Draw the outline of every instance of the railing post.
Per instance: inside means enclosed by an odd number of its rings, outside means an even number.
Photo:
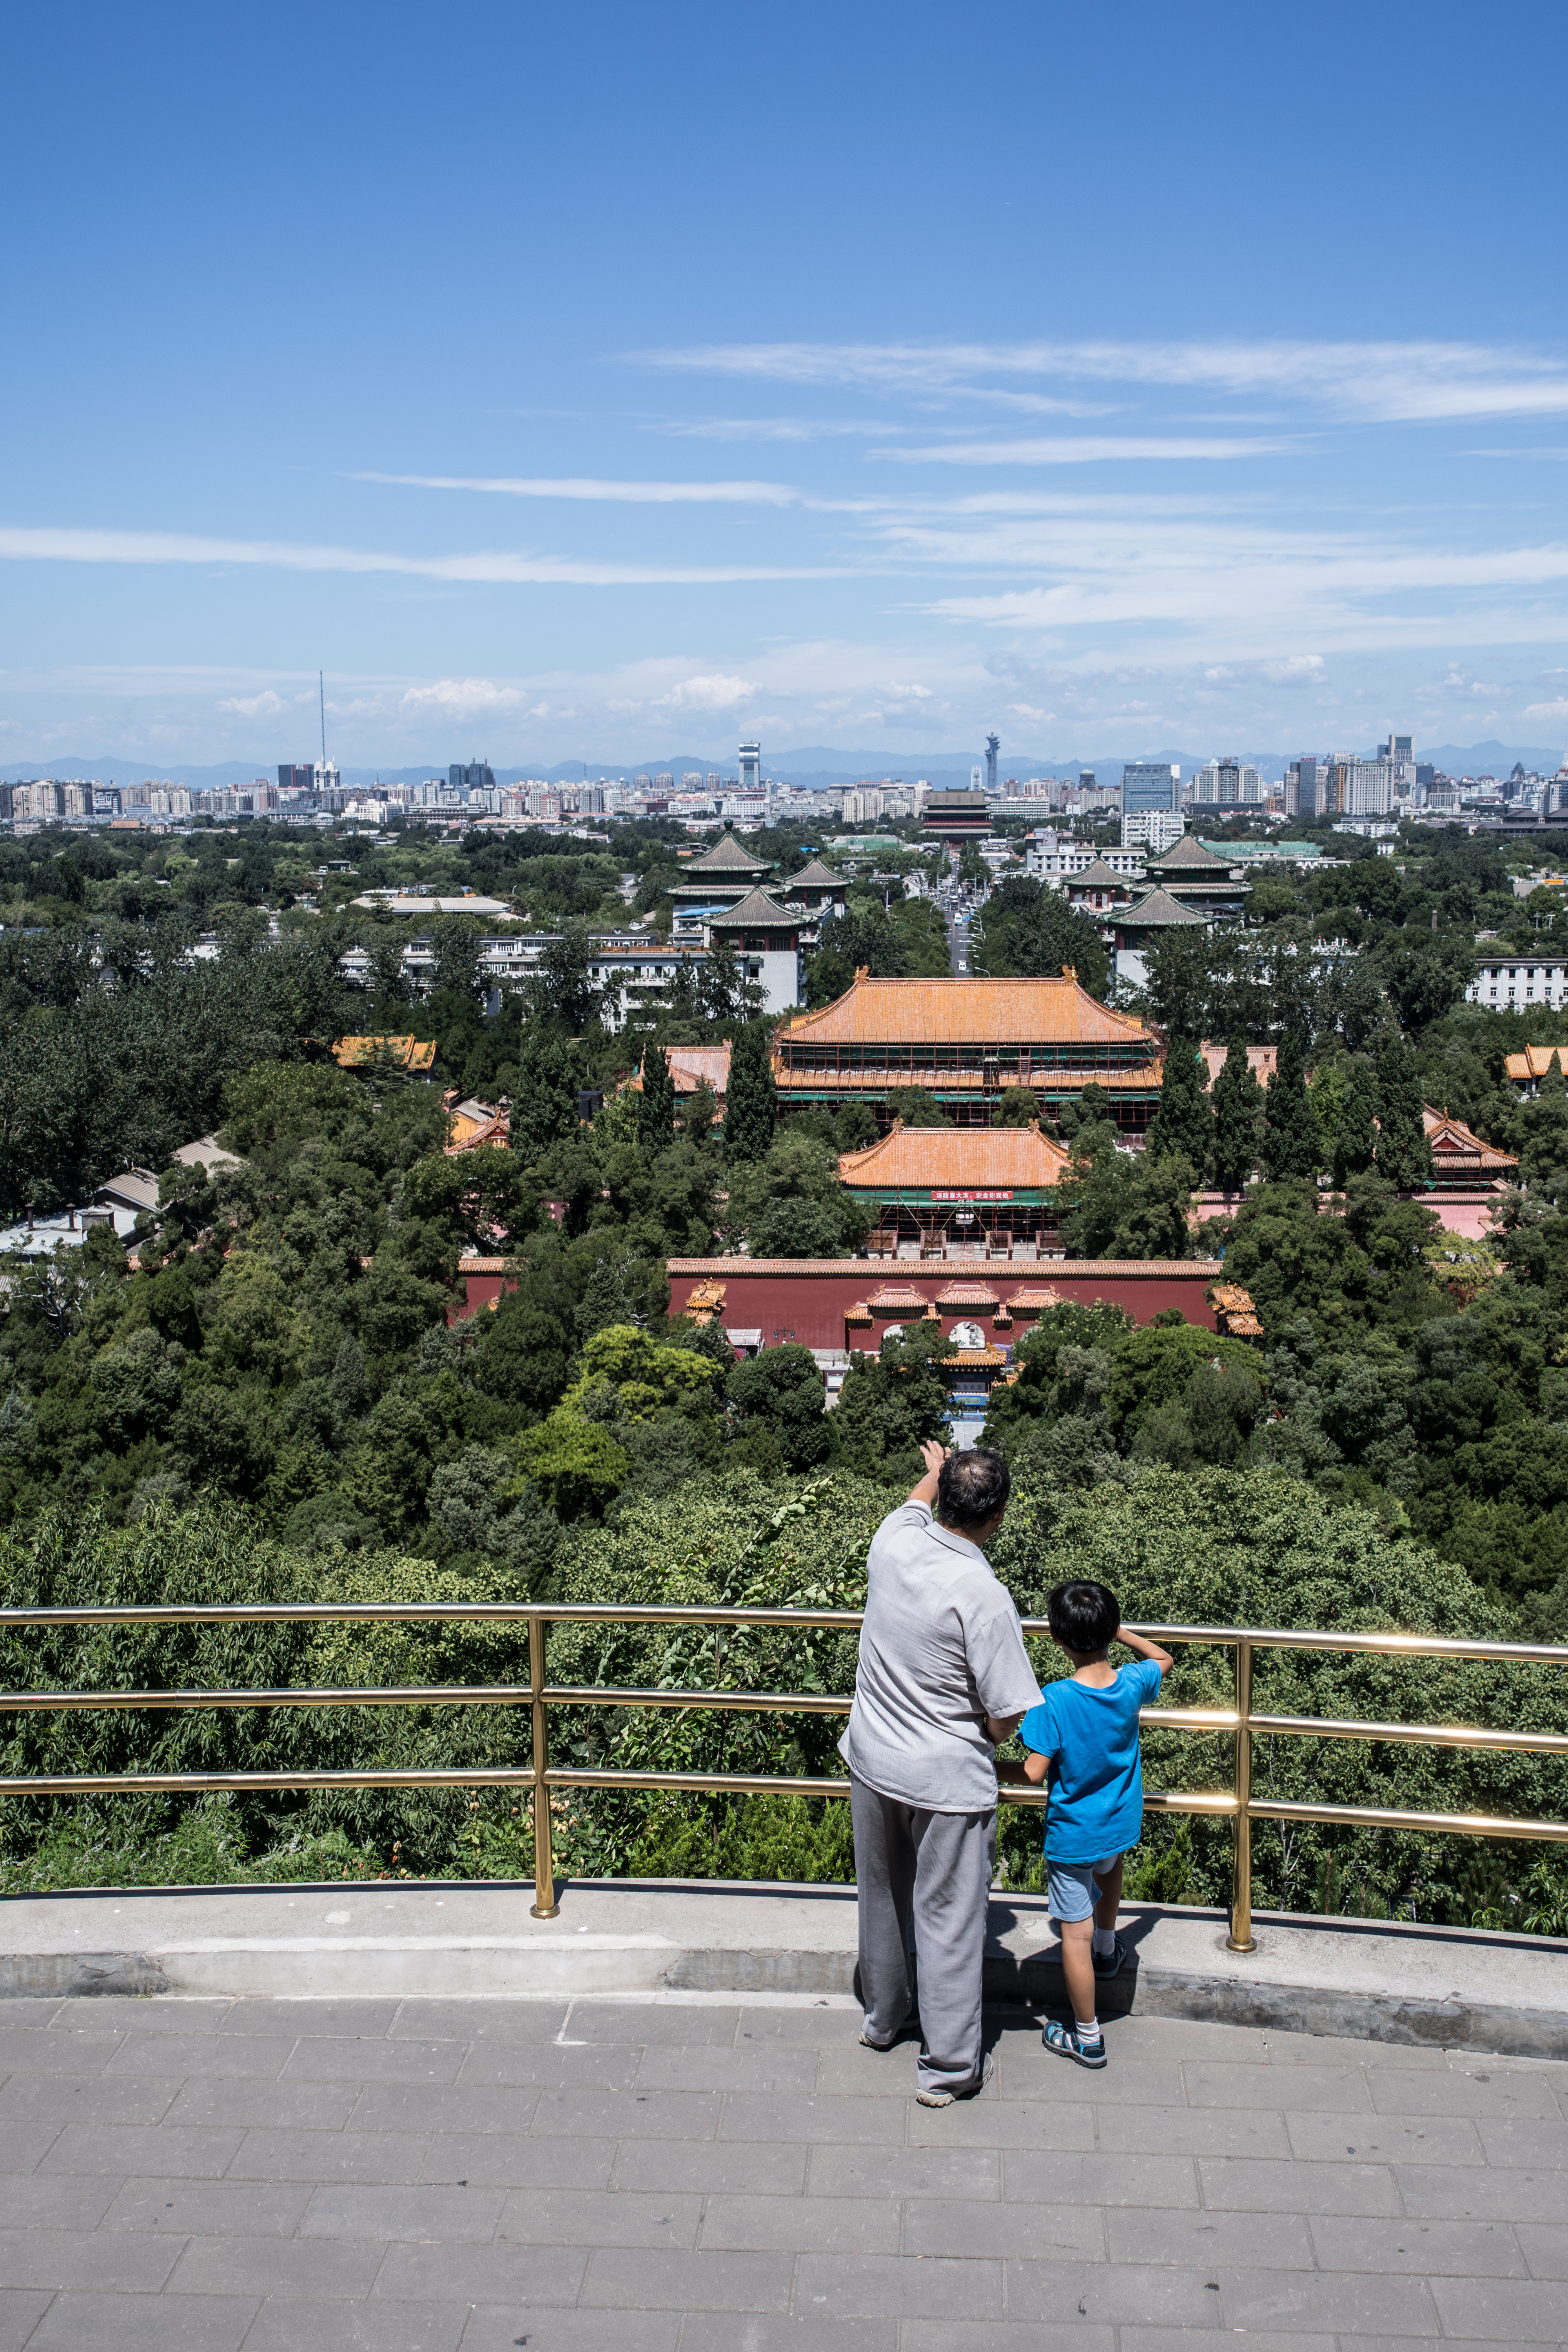
[[[1234,1790],[1237,1803],[1230,1928],[1226,1948],[1242,1954],[1255,1949],[1251,1921],[1251,1872],[1250,1831],[1252,1644],[1245,1640],[1237,1643],[1236,1667],[1236,1713]]]
[[[545,1621],[536,1613],[529,1619],[530,1685],[531,1701],[533,1786],[532,1796],[536,1891],[530,1916],[545,1919],[557,1916],[559,1908],[555,1895],[549,1788],[547,1782],[548,1760],[547,1711],[543,1695],[545,1681]]]

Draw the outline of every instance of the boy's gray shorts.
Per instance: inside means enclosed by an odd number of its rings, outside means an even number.
[[[1110,1875],[1120,1857],[1113,1854],[1093,1864],[1047,1864],[1049,1916],[1059,1921],[1078,1922],[1090,1918],[1103,1892],[1097,1874]]]

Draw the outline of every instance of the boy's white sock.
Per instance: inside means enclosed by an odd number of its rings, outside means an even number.
[[[1093,1953],[1100,1957],[1109,1957],[1114,1949],[1115,1938],[1115,1928],[1100,1928],[1096,1927],[1093,1936]]]
[[[1080,2042],[1098,2042],[1103,2037],[1097,2018],[1089,2021],[1075,2020],[1077,2031]]]

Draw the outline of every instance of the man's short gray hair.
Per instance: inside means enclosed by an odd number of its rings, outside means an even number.
[[[960,1532],[984,1524],[1002,1509],[1010,1496],[1011,1481],[1009,1471],[998,1454],[978,1449],[953,1453],[943,1464],[939,1477],[937,1499],[938,1517]]]

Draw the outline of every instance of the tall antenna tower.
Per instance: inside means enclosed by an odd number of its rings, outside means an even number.
[[[324,718],[324,674],[319,670],[319,688],[321,719],[321,761],[323,775],[327,765]]]

